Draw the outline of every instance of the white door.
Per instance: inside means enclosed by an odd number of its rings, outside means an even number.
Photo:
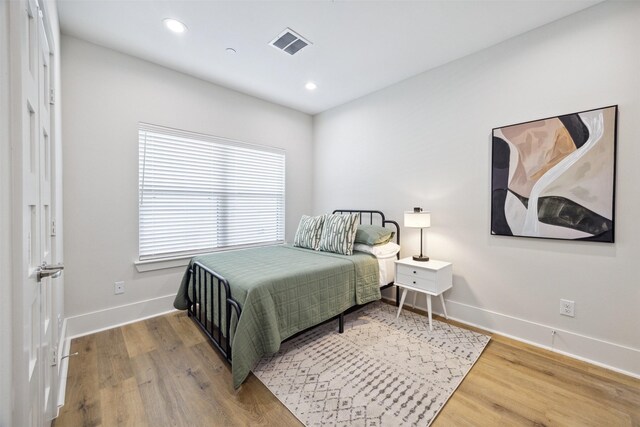
[[[50,55],[43,17],[35,0],[10,1],[11,43],[11,80],[14,91],[12,95],[12,138],[13,144],[15,225],[14,245],[15,257],[14,266],[16,309],[17,318],[14,324],[14,343],[18,344],[14,358],[15,411],[14,424],[22,426],[41,426],[50,424],[53,413],[54,399],[52,395],[52,318],[51,298],[52,275],[55,270],[51,268],[51,223],[52,147],[50,99]]]
[[[38,24],[39,42],[39,73],[38,78],[39,96],[39,117],[40,121],[39,138],[39,189],[40,225],[39,232],[41,269],[52,265],[52,209],[51,202],[52,196],[52,146],[53,136],[51,132],[51,78],[50,50],[43,19],[43,15],[40,11]],[[53,371],[52,367],[56,362],[53,350],[55,343],[53,335],[52,302],[52,289],[54,278],[49,274],[40,272],[39,278],[40,306],[40,355],[42,367],[41,405],[44,416],[44,424],[48,425],[53,417],[55,400],[52,393]]]

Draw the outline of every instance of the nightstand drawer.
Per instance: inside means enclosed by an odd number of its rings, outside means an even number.
[[[437,288],[435,280],[427,279],[429,278],[418,277],[415,275],[410,276],[399,272],[396,278],[396,283],[422,289],[429,292],[437,292]],[[400,269],[397,270],[400,271]]]
[[[436,281],[436,271],[404,265],[398,264],[397,267],[397,272],[398,276],[403,275],[416,278],[426,279],[432,281]],[[411,285],[411,282],[407,283]]]

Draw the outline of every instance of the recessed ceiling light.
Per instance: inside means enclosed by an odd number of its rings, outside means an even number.
[[[307,82],[305,86],[306,89],[311,91],[316,89],[317,87],[317,85],[313,82]]]
[[[171,18],[168,18],[163,20],[164,25],[170,30],[175,33],[182,33],[186,31],[187,29],[186,25],[181,22]]]
[[[226,52],[230,54],[235,54],[236,52],[237,51],[233,48],[229,47],[225,49]]]

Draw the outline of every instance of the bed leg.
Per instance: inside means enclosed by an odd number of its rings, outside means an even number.
[[[344,312],[339,315],[339,333],[344,333]]]
[[[396,304],[395,302],[396,307],[399,307],[400,305],[400,287],[396,285]]]

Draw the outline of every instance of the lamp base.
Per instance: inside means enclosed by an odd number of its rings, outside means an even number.
[[[429,261],[429,257],[428,256],[424,256],[414,255],[413,258],[414,261],[418,261],[423,262]]]

